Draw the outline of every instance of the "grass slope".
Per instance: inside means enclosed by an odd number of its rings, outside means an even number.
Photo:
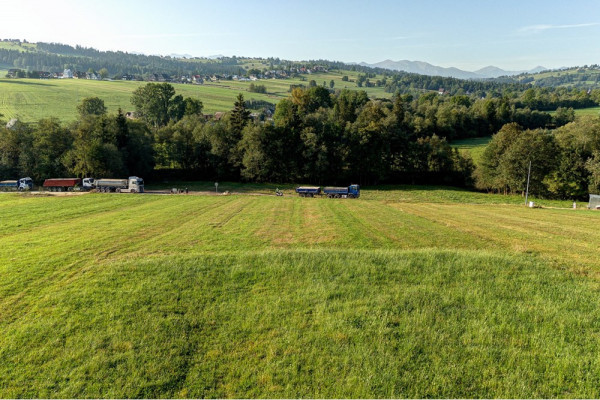
[[[475,164],[478,164],[488,143],[490,142],[491,136],[486,137],[472,138],[467,139],[457,140],[451,143],[452,147],[458,148],[461,153],[465,153],[469,154],[472,158]]]
[[[530,209],[508,205],[437,203],[391,200],[403,194],[391,190],[364,194],[366,198],[354,201],[265,196],[226,196],[90,195],[59,198],[3,194],[0,201],[0,397],[598,397],[600,326],[597,245],[600,214],[584,210]]]
[[[77,118],[77,106],[85,97],[98,97],[104,100],[109,112],[116,112],[119,107],[126,111],[134,110],[130,100],[132,92],[146,82],[108,81],[98,81],[71,79],[38,80],[30,79],[1,79],[6,74],[0,74],[0,114],[4,114],[5,119],[18,118],[25,122],[34,122],[42,118],[53,116],[65,121],[71,121]],[[384,92],[383,88],[357,88],[355,83],[341,81],[343,75],[350,75],[352,80],[356,78],[357,72],[332,72],[305,76],[306,80],[297,79],[275,80],[263,80],[251,83],[266,86],[267,94],[248,92],[251,82],[226,81],[216,82],[208,82],[203,85],[192,85],[174,84],[177,94],[197,98],[203,102],[206,113],[231,110],[236,97],[239,93],[243,93],[246,100],[261,100],[276,104],[280,100],[289,96],[290,85],[308,85],[310,80],[315,79],[319,85],[335,80],[335,88],[342,89],[365,90],[371,97],[390,98],[392,94]]]

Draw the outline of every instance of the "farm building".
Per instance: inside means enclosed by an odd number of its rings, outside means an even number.
[[[600,209],[600,195],[598,195],[590,194],[590,198],[588,208],[591,209]]]

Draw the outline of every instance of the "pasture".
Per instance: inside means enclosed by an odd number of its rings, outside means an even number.
[[[17,118],[26,122],[34,122],[42,118],[53,116],[67,122],[77,119],[77,106],[85,97],[98,97],[105,101],[109,113],[116,113],[119,107],[125,112],[134,110],[130,100],[132,92],[146,82],[106,81],[99,81],[68,79],[41,80],[25,79],[0,79],[0,113],[4,114],[5,118]],[[236,96],[241,91],[213,86],[174,84],[177,94],[200,99],[204,105],[204,112],[211,113],[218,111],[226,111],[232,109]],[[272,98],[264,94],[250,93],[244,93],[246,100],[254,99],[275,102]]]
[[[599,116],[600,114],[600,107],[589,107],[591,108],[577,109],[575,110],[575,114],[576,116],[587,115]]]
[[[462,154],[466,153],[470,155],[476,165],[477,165],[480,160],[487,145],[491,139],[491,135],[486,137],[482,137],[465,139],[458,140],[451,142],[451,146],[457,148]]]
[[[42,118],[53,116],[65,122],[77,119],[77,106],[85,97],[99,97],[104,101],[109,113],[116,113],[119,107],[125,112],[134,110],[130,100],[132,92],[147,82],[117,81],[99,81],[72,79],[37,80],[33,79],[4,79],[5,73],[0,75],[0,114],[4,114],[4,119],[17,118],[25,122],[34,122]],[[178,84],[172,83],[177,93],[185,97],[193,97],[203,101],[205,113],[231,110],[238,94],[243,93],[246,100],[261,100],[275,104],[280,100],[289,96],[290,85],[308,85],[313,78],[321,86],[325,81],[328,86],[332,79],[335,83],[334,88],[341,89],[346,88],[358,90],[355,82],[345,82],[341,80],[343,75],[349,75],[355,78],[357,73],[343,72],[331,72],[304,76],[304,81],[299,78],[280,80],[273,79],[250,82],[229,81],[207,82],[202,85]],[[383,88],[363,88],[371,97],[391,98],[392,94],[384,92]],[[267,87],[267,94],[248,92],[251,83]]]
[[[91,194],[67,197],[0,194],[0,397],[508,397],[599,397],[600,363],[596,355],[600,345],[598,230],[600,212],[556,208],[528,209],[518,205],[485,203],[484,198],[463,205],[470,193],[452,195],[450,188],[429,192],[430,203],[421,201],[427,188],[382,188],[354,201],[267,196],[117,195]]]

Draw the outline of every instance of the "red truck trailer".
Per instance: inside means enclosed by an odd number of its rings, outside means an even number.
[[[45,179],[43,186],[46,190],[58,192],[69,191],[73,191],[74,187],[81,184],[81,179],[77,178],[55,178],[51,179]]]

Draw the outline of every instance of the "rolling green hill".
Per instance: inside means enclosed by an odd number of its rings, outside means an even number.
[[[544,71],[533,74],[525,74],[519,75],[516,79],[522,82],[529,82],[537,86],[546,87],[555,87],[578,88],[586,90],[600,87],[600,67],[594,65],[592,66],[578,67],[555,70]]]
[[[53,116],[65,121],[75,120],[77,116],[76,106],[86,97],[98,97],[104,100],[109,112],[116,112],[119,107],[126,111],[134,110],[129,100],[133,91],[146,82],[116,81],[99,81],[72,79],[55,79],[49,80],[27,79],[0,79],[0,112],[7,118],[18,118],[25,122],[33,122],[46,117]],[[204,105],[204,111],[208,113],[231,110],[237,94],[242,92],[247,100],[261,100],[276,104],[280,100],[289,96],[290,85],[309,85],[309,80],[293,79],[272,79],[253,82],[242,82],[230,80],[217,82],[207,82],[203,85],[173,84],[178,94],[200,99]],[[316,80],[319,85],[334,80],[335,88],[359,89],[354,82],[342,82],[343,75],[349,75],[350,79],[355,80],[357,72],[346,71],[316,74],[308,78]],[[383,88],[360,88],[373,97],[390,98],[393,94],[384,92]],[[267,94],[248,92],[251,83],[267,87]]]
[[[437,397],[598,397],[599,299],[597,246],[599,213],[585,210],[531,209],[512,205],[486,204],[464,204],[472,195],[458,192],[455,200],[428,192],[429,203],[415,190],[391,188],[375,192],[365,191],[362,199],[352,201],[249,195],[213,196],[110,195],[94,194],[65,197],[44,197],[10,194],[0,195],[0,397]]]

